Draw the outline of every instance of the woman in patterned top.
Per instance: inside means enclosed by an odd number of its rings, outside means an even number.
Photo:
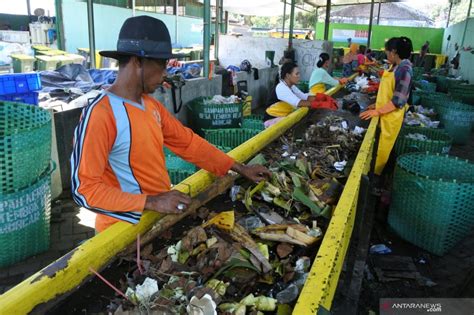
[[[369,109],[360,114],[361,118],[366,120],[380,115],[380,125],[381,131],[374,173],[377,175],[381,175],[402,125],[403,120],[412,83],[412,65],[409,59],[413,49],[412,43],[410,39],[406,37],[394,37],[387,41],[385,45],[385,50],[388,60],[392,65],[390,69],[385,71],[382,76],[376,102],[376,104],[369,106]]]

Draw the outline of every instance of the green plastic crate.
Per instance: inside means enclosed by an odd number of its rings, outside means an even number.
[[[38,177],[48,169],[51,157],[51,116],[49,112],[39,107],[26,104],[7,102],[0,101],[0,164],[1,168],[0,177],[0,194],[12,192],[29,186],[33,183],[37,181]]]
[[[216,104],[208,103],[211,98],[205,98],[201,97],[187,104],[189,114],[188,119],[191,127],[197,134],[204,135],[203,129],[237,128],[241,125],[243,114],[243,106],[242,102],[230,104]]]
[[[221,146],[216,145],[216,148],[225,153],[227,153],[231,151],[232,149],[231,147],[227,147]]]
[[[469,140],[474,121],[474,106],[469,105],[457,102],[452,101],[440,104],[436,107],[436,111],[438,112],[440,120],[443,123],[445,131],[452,137],[455,144],[466,144]]]
[[[264,123],[262,120],[250,119],[244,118],[242,121],[242,128],[258,130],[261,131],[265,129]]]
[[[424,91],[419,94],[420,96],[420,103],[423,107],[428,108],[433,108],[437,113],[437,108],[442,105],[448,103],[452,102],[452,98],[450,95],[442,93],[430,92]]]
[[[432,83],[427,81],[421,80],[423,81],[415,81],[414,85],[418,88],[419,88],[425,91],[432,92],[436,92],[436,83]]]
[[[421,80],[425,71],[423,67],[414,67],[412,68],[413,72],[413,79],[416,81]]]
[[[167,169],[192,171],[194,172],[196,171],[196,167],[193,163],[188,162],[177,156],[166,156],[165,159],[166,167]]]
[[[449,94],[450,94],[456,99],[462,102],[467,104],[474,105],[474,85],[460,84],[449,89]]]
[[[258,130],[240,128],[242,129],[212,129],[204,130],[205,135],[205,139],[211,143],[217,146],[228,147],[233,149],[256,135],[261,131]]]
[[[448,77],[439,75],[437,76],[436,77],[436,90],[439,92],[447,93],[448,91]]]
[[[397,138],[394,148],[394,152],[399,156],[406,153],[413,152],[425,152],[446,154],[450,151],[453,139],[446,133],[442,130],[429,128],[404,126],[401,130]],[[405,137],[410,134],[421,134],[426,136],[429,140],[418,140]]]
[[[5,267],[15,263],[35,254],[45,251],[49,248],[50,240],[51,187],[50,186],[50,170],[39,178],[34,184],[27,188],[10,193],[4,194],[0,194],[0,216],[3,220],[0,220],[0,267]]]
[[[188,170],[172,169],[168,169],[168,173],[170,178],[171,183],[174,185],[176,185],[188,177],[194,174],[196,172],[194,171]]]
[[[471,233],[474,226],[474,165],[468,161],[445,155],[437,155],[425,153],[409,153],[398,158],[394,173],[392,202],[390,208],[388,218],[389,226],[402,238],[436,255],[443,255],[465,237]]]
[[[257,120],[263,121],[264,119],[264,115],[256,114],[250,114],[252,115],[245,116],[244,119],[248,119]]]

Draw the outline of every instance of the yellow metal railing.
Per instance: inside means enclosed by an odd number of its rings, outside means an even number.
[[[137,239],[137,234],[143,234],[151,228],[156,221],[164,216],[155,212],[145,211],[138,225],[132,225],[122,222],[117,223],[49,265],[0,296],[0,314],[26,314],[33,311],[41,313],[50,307],[50,302],[74,290],[92,275],[89,268],[100,270],[115,259],[116,255]],[[310,276],[303,290],[295,310],[295,314],[306,314],[313,313],[310,305],[322,305],[327,308],[330,306],[352,230],[359,186],[361,170],[367,172],[368,162],[363,159],[370,159],[371,146],[375,132],[376,121],[372,121],[361,148],[345,189],[334,214],[318,255],[325,255],[323,260],[318,258],[312,268]],[[231,151],[229,155],[237,161],[244,163],[302,119],[308,112],[308,108],[300,108],[287,117]],[[173,188],[194,196],[205,190],[213,181],[215,177],[207,171],[200,170]],[[340,90],[343,86],[336,86],[325,94],[332,95]],[[332,243],[337,239],[345,243],[337,246]],[[324,276],[327,281],[323,283],[321,278],[312,274]],[[333,262],[339,267],[332,267]]]

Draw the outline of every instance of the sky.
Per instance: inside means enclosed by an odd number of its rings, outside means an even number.
[[[27,4],[26,0],[0,0],[0,13],[5,13],[23,15],[27,15]],[[36,8],[44,8],[47,16],[49,10],[49,16],[55,16],[55,9],[54,0],[30,0],[31,7],[31,11],[32,15]]]

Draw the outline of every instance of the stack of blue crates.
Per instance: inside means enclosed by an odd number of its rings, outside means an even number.
[[[0,75],[0,100],[30,104],[34,105],[38,105],[38,93],[37,91],[41,90],[41,82],[40,77],[38,73],[29,73],[27,74],[6,74]]]

